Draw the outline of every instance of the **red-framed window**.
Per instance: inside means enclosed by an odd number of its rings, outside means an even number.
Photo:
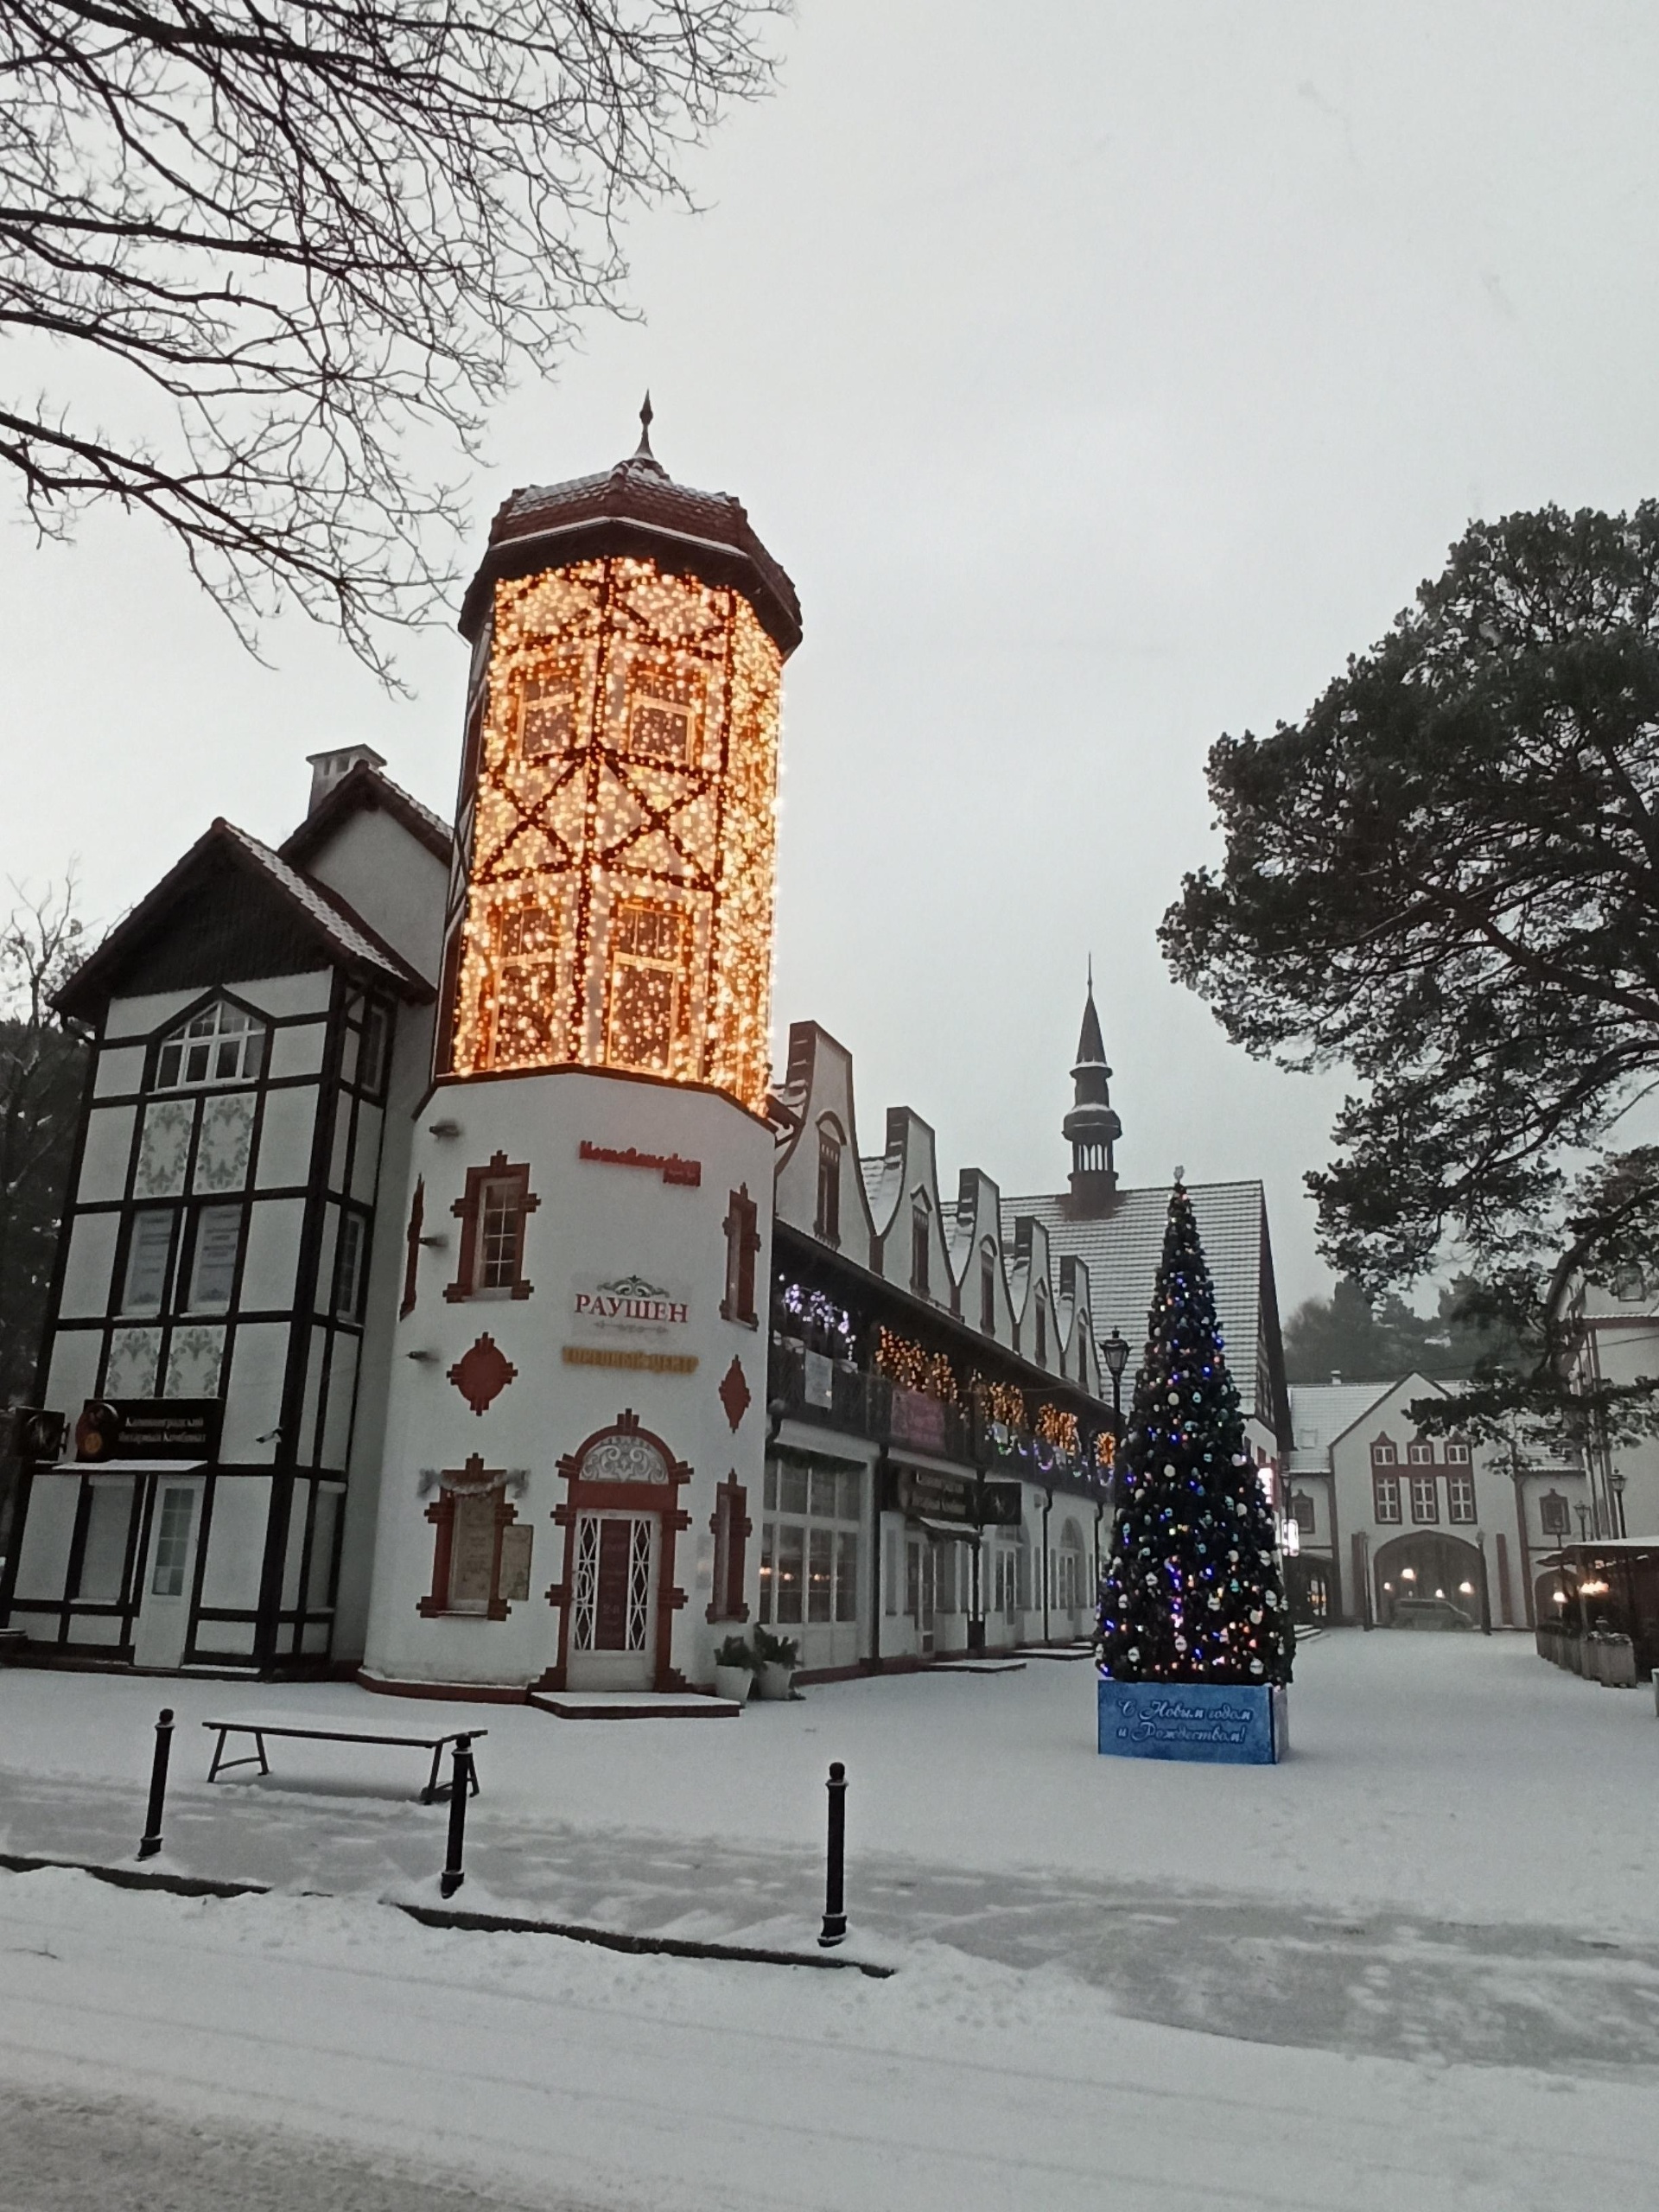
[[[839,1244],[841,1175],[842,1141],[837,1129],[826,1121],[819,1125],[817,1198],[815,1233],[820,1239],[835,1246]]]
[[[1452,1523],[1472,1524],[1477,1521],[1475,1486],[1471,1471],[1454,1468],[1447,1475],[1448,1518]]]
[[[1372,1472],[1374,1516],[1378,1523],[1399,1523],[1402,1520],[1402,1504],[1399,1476],[1387,1465],[1374,1465]]]
[[[442,1474],[439,1495],[427,1509],[426,1517],[435,1530],[432,1581],[429,1593],[419,1600],[418,1611],[424,1618],[452,1614],[505,1621],[512,1603],[529,1599],[533,1529],[518,1522],[516,1507],[505,1497],[505,1471],[486,1469],[479,1455],[471,1455],[463,1468]]]
[[[1440,1518],[1437,1477],[1431,1471],[1414,1471],[1409,1478],[1412,1517],[1414,1523],[1423,1524],[1437,1523]]]
[[[481,1298],[528,1299],[534,1288],[524,1274],[525,1226],[529,1215],[538,1207],[539,1198],[529,1190],[529,1165],[509,1163],[505,1154],[497,1152],[486,1165],[467,1169],[464,1197],[454,1201],[451,1211],[461,1224],[455,1276],[444,1293],[450,1303]]]
[[[729,1194],[728,1213],[723,1226],[727,1243],[725,1290],[721,1307],[721,1318],[752,1327],[759,1325],[755,1303],[756,1261],[760,1243],[758,1225],[758,1205],[749,1196],[746,1184]]]

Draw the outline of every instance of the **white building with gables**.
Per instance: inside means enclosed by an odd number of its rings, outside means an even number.
[[[1117,1330],[1138,1357],[1161,1245],[1166,1188],[1120,1189],[1106,1057],[1090,989],[1074,1070],[1067,1190],[1011,1199],[977,1166],[942,1173],[932,1123],[896,1106],[864,1151],[849,1051],[812,1022],[795,1023],[775,1074],[768,1039],[781,668],[802,634],[794,590],[734,499],[675,485],[642,441],[607,474],[515,493],[498,514],[461,619],[471,651],[454,828],[401,792],[366,747],[317,756],[308,815],[278,849],[217,822],[75,975],[61,1002],[94,1045],[36,1404],[67,1417],[63,1448],[25,1470],[0,1609],[25,1661],[159,1670],[349,1675],[391,1693],[625,1701],[706,1689],[720,1643],[759,1625],[793,1643],[807,1675],[877,1671],[1086,1634],[1109,1522],[1114,1389],[1100,1347]],[[1289,1427],[1262,1186],[1192,1185],[1255,1452],[1272,1483]]]

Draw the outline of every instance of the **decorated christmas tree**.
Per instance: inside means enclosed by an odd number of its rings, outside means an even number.
[[[1294,1639],[1279,1571],[1273,1515],[1246,1445],[1239,1397],[1226,1365],[1211,1281],[1191,1203],[1179,1169],[1169,1204],[1163,1253],[1148,1320],[1148,1339],[1117,1472],[1119,1502],[1109,1560],[1102,1581],[1097,1638],[1101,1672],[1118,1681],[1273,1685],[1289,1681]]]

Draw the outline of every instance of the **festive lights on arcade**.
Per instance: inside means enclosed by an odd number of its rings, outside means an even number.
[[[623,1069],[715,1086],[759,1113],[767,1091],[781,654],[740,592],[661,571],[648,559],[611,557],[496,582],[486,709],[480,738],[452,1057],[455,1073],[570,1065]]]

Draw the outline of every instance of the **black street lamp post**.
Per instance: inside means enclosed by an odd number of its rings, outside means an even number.
[[[1114,1451],[1110,1497],[1115,1509],[1117,1486],[1116,1459],[1122,1441],[1122,1422],[1121,1401],[1122,1382],[1130,1351],[1129,1344],[1115,1325],[1110,1336],[1099,1341],[1100,1354],[1110,1377],[1112,1389]]]

